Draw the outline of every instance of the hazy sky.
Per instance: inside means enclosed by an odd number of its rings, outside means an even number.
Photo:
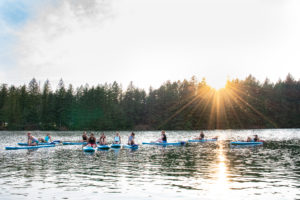
[[[300,76],[300,0],[142,0],[0,0],[0,83],[5,83],[17,85],[27,83],[34,77],[42,83],[48,78],[54,89],[60,77],[64,79],[66,85],[70,83],[76,86],[85,84],[94,85],[115,81],[122,83],[124,90],[131,80],[136,86],[148,89],[150,85],[156,88],[167,80],[178,80],[189,79],[194,75],[199,79],[206,77],[208,83],[216,87],[223,86],[227,78],[238,78],[243,79],[250,73],[262,82],[267,77],[275,83],[279,78],[284,79],[289,72],[298,80]]]

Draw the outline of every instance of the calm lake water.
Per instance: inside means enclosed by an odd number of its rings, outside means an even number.
[[[300,199],[300,129],[272,129],[268,130],[225,130],[205,131],[206,137],[219,136],[219,142],[188,144],[182,147],[162,147],[141,145],[141,143],[157,139],[160,135],[159,131],[136,132],[136,140],[140,144],[139,149],[134,151],[127,149],[99,151],[93,154],[84,153],[81,146],[59,146],[31,151],[27,150],[6,151],[4,146],[17,146],[17,142],[26,142],[26,132],[0,132],[0,199],[115,199],[227,199],[235,200],[246,199],[281,199]],[[245,139],[257,133],[266,142],[263,146],[235,148],[229,146],[229,141]],[[168,141],[172,142],[191,139],[200,133],[196,131],[167,131]],[[72,141],[80,140],[82,132],[49,132],[55,140]],[[33,136],[44,137],[47,132],[33,131]],[[125,131],[121,133],[123,141],[127,140],[129,133]],[[105,132],[109,142],[114,134],[113,132]],[[97,139],[101,133],[96,132]]]

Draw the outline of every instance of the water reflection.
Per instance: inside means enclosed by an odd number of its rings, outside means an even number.
[[[215,180],[211,186],[210,191],[210,193],[214,194],[219,199],[230,198],[229,181],[227,177],[228,175],[227,167],[226,162],[227,161],[226,156],[224,152],[224,143],[219,141],[218,143],[218,147],[216,153],[217,154],[216,161],[217,164],[215,165],[216,169],[215,170],[214,169],[215,173],[213,176]]]
[[[113,149],[102,151],[97,151],[92,155],[83,153],[81,146],[58,146],[52,149],[40,149],[32,151],[8,151],[0,150],[0,199],[10,199],[28,197],[45,199],[64,198],[74,199],[83,195],[98,198],[101,193],[101,199],[122,199],[126,198],[135,199],[227,199],[237,200],[242,199],[294,199],[299,198],[300,178],[300,135],[293,135],[294,140],[278,139],[272,142],[269,131],[264,137],[269,142],[260,147],[230,148],[229,141],[223,140],[216,143],[207,143],[191,144],[181,147],[158,147],[141,145],[139,149],[133,151],[129,149]],[[25,134],[11,133],[0,137],[0,145],[7,144],[15,144],[23,139]],[[193,133],[187,132],[173,132],[170,138],[187,138]],[[63,136],[53,131],[52,135],[59,139],[67,138],[77,140],[77,135],[73,136],[69,133]],[[155,139],[157,134],[145,133],[139,137],[149,140]],[[225,139],[232,136],[224,134],[221,138]],[[233,135],[237,133],[229,133]]]

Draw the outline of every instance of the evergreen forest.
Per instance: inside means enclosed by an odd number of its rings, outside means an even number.
[[[16,86],[4,84],[0,84],[0,130],[7,130],[157,130],[161,129],[172,130],[232,129],[282,128],[300,128],[300,80],[295,80],[289,73],[285,80],[280,80],[273,84],[267,79],[262,83],[250,75],[243,80],[235,79],[227,81],[225,88],[218,90],[211,88],[206,82],[205,78],[198,80],[193,76],[190,80],[176,81],[167,81],[156,89],[150,88],[148,92],[131,84],[123,90],[121,85],[116,82],[101,84],[91,87],[87,85],[75,88],[71,85],[65,86],[62,79],[54,91],[48,80],[41,86],[34,77],[28,85]]]

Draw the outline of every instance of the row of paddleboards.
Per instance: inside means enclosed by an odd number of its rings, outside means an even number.
[[[187,143],[185,141],[181,141],[179,142],[170,143],[166,143],[150,142],[144,142],[141,144],[152,145],[183,145]],[[85,145],[88,143],[86,142],[64,142],[61,144],[66,145]],[[188,140],[188,142],[210,142],[217,141],[217,139],[205,139],[201,140]]]
[[[18,143],[19,146],[14,147],[10,146],[12,147],[5,147],[6,150],[13,150],[28,149],[33,149],[44,148],[55,147],[55,145],[60,143],[60,140],[56,140],[50,143],[38,143],[38,145],[34,146],[28,146],[28,143]]]
[[[6,150],[30,149],[45,148],[51,147],[55,147],[55,144],[57,144],[61,141],[54,141],[51,143],[39,143],[39,145],[35,146],[30,146],[29,147],[27,143],[18,143],[19,147],[5,147]],[[182,146],[186,144],[185,140],[180,142],[167,143],[149,142],[144,142],[141,144],[146,145],[169,146]],[[234,142],[230,142],[230,145],[252,145],[250,146],[257,145],[261,145],[264,143],[262,142],[251,142],[238,141]],[[96,148],[100,150],[102,149],[103,150],[111,148],[121,148],[121,144],[113,144],[111,145],[100,145]],[[204,139],[202,140],[189,140],[187,141],[191,143],[194,142],[198,142],[202,143],[207,142],[213,142],[218,140],[216,139]],[[64,142],[61,144],[66,145],[87,145],[87,142]],[[138,149],[138,145],[123,145],[124,148],[134,149]],[[97,149],[95,148],[88,148],[88,146],[86,146],[82,148],[85,151],[94,151]]]

